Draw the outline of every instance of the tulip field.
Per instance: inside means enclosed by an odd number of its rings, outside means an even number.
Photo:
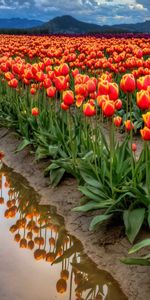
[[[77,179],[79,191],[83,195],[73,211],[80,212],[96,211],[95,216],[89,225],[90,230],[95,229],[104,222],[108,222],[117,217],[124,226],[126,235],[129,241],[133,243],[143,225],[150,227],[150,82],[150,35],[125,35],[117,36],[113,35],[61,36],[22,36],[0,35],[0,125],[12,128],[22,137],[22,141],[16,151],[20,151],[30,144],[37,160],[49,158],[49,165],[45,171],[45,176],[49,176],[51,185],[55,187],[67,176],[72,176]],[[145,246],[150,244],[150,238],[137,244],[131,249],[132,253]],[[132,259],[132,263],[146,264],[150,266],[150,257]],[[131,263],[127,258],[126,262]]]

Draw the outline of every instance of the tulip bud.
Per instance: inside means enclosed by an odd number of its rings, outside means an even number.
[[[114,117],[113,121],[116,127],[120,127],[122,123],[122,118],[118,116]]]
[[[32,108],[31,112],[33,116],[38,116],[39,114],[39,109],[37,107],[33,107],[35,108]]]
[[[125,127],[127,131],[131,131],[134,127],[134,124],[129,120],[127,120],[124,122],[125,126]]]

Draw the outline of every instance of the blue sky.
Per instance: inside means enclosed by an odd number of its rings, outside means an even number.
[[[43,21],[47,21],[55,17],[67,14],[71,15],[76,18],[83,21],[95,23],[101,25],[108,24],[131,23],[142,22],[146,20],[150,20],[150,0],[85,0],[57,0],[53,1],[49,0],[9,0],[0,0],[0,18],[9,18],[16,17],[34,19],[38,19]]]

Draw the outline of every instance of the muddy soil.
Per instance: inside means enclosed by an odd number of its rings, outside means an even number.
[[[128,266],[121,263],[120,258],[127,256],[128,251],[131,246],[125,237],[123,227],[116,223],[115,225],[104,226],[98,231],[94,233],[87,230],[92,217],[92,213],[86,214],[81,214],[72,212],[71,209],[77,205],[81,196],[77,188],[77,184],[75,180],[71,178],[65,179],[61,185],[54,189],[49,186],[49,178],[44,178],[43,174],[43,170],[47,165],[48,161],[37,162],[29,147],[21,152],[17,153],[15,151],[20,141],[16,134],[10,130],[4,128],[0,128],[0,150],[5,151],[5,157],[4,162],[26,178],[31,186],[40,194],[41,204],[48,204],[55,205],[59,214],[60,214],[64,217],[67,230],[81,240],[85,249],[85,251],[92,260],[96,263],[99,268],[108,271],[119,283],[124,293],[125,293],[129,300],[150,300],[150,268],[146,267]]]

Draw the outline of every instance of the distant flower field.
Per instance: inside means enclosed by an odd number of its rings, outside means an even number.
[[[95,216],[90,225],[91,229],[116,215],[124,222],[126,234],[130,242],[134,241],[144,222],[150,227],[150,150],[149,146],[150,136],[150,37],[145,35],[138,37],[122,35],[118,37],[112,36],[107,37],[87,36],[14,36],[0,35],[0,125],[12,127],[23,137],[22,142],[16,151],[20,151],[30,144],[35,152],[36,159],[50,158],[50,165],[45,171],[45,175],[50,175],[50,181],[53,186],[57,186],[65,174],[70,174],[76,178],[79,184],[79,189],[83,195],[80,205],[73,210],[85,212],[92,210],[103,210],[100,214]],[[136,155],[137,146],[134,140],[136,134],[143,140],[143,146],[139,155]],[[107,136],[103,127],[107,127]],[[121,136],[118,141],[118,131]]]

